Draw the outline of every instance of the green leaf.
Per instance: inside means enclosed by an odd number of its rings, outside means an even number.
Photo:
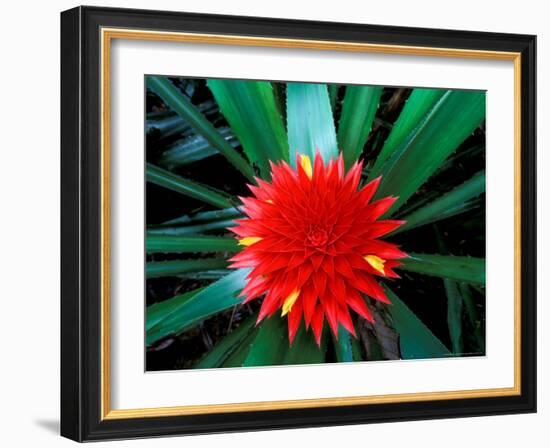
[[[244,362],[244,366],[257,366],[280,365],[286,353],[289,343],[287,335],[287,320],[277,315],[274,315],[266,319],[259,325],[259,330],[257,335],[253,341],[247,356]]]
[[[312,331],[306,331],[304,323],[302,322],[296,334],[292,344],[287,350],[282,363],[286,365],[311,364],[325,363],[326,345],[326,338],[323,333],[320,346],[318,346],[313,335]]]
[[[444,277],[443,281],[447,298],[447,321],[452,347],[453,354],[459,356],[463,354],[462,325],[462,316],[463,302],[458,287],[457,283]]]
[[[152,262],[148,262],[146,265],[146,279],[172,276],[177,276],[186,273],[227,267],[228,263],[224,258],[212,258],[210,259],[199,259],[179,260]]]
[[[394,211],[406,202],[416,191],[479,125],[485,116],[485,92],[452,90],[444,94],[418,125],[392,154],[381,168],[382,180],[376,197],[383,197],[392,195],[399,197],[393,208]],[[370,176],[377,176],[375,170]]]
[[[243,213],[237,208],[234,207],[230,208],[196,213],[191,215],[187,214],[171,220],[162,223],[162,226],[169,226],[212,221],[221,220],[228,218],[238,218],[243,217]]]
[[[164,319],[175,310],[181,306],[204,288],[199,288],[176,296],[164,301],[156,303],[147,307],[146,312],[146,319],[145,326],[147,331]]]
[[[229,197],[222,192],[190,180],[183,178],[168,171],[151,164],[147,162],[146,173],[147,181],[182,194],[207,203],[220,208],[224,208],[233,207]]]
[[[398,268],[407,271],[434,276],[447,278],[458,281],[470,283],[485,284],[485,258],[479,258],[460,256],[409,253],[410,258],[403,260],[403,265]]]
[[[218,149],[211,145],[209,141],[199,134],[196,134],[177,141],[168,147],[161,156],[158,163],[169,170],[196,162],[219,153]],[[239,147],[239,142],[233,134],[230,128],[225,127],[216,129],[222,137],[234,148]]]
[[[338,340],[333,336],[334,347],[335,347],[336,358],[338,362],[351,362],[359,360],[354,355],[355,350],[353,346],[354,338],[345,328],[340,325],[338,333]]]
[[[222,112],[241,143],[246,154],[250,161],[258,165],[263,177],[269,177],[270,170],[269,161],[288,160],[288,147],[286,134],[281,116],[277,107],[271,82],[261,81],[253,81],[208,79],[207,84],[219,105]]]
[[[190,272],[179,274],[178,277],[183,279],[206,280],[217,280],[227,275],[228,271],[227,269],[213,269],[209,270],[204,270],[196,272]]]
[[[243,367],[245,361],[251,348],[253,342],[258,334],[259,328],[255,327],[235,349],[225,361],[221,366],[225,368],[234,367]]]
[[[462,317],[463,301],[457,283],[445,277],[443,280],[447,301],[447,324],[451,341],[452,353],[457,356],[463,355],[462,321]],[[447,249],[441,234],[436,225],[434,229],[439,250],[444,253],[447,253]]]
[[[226,229],[235,226],[236,224],[234,220],[222,220],[220,221],[207,222],[194,225],[170,227],[166,227],[162,226],[150,228],[148,229],[147,234],[151,236],[174,236],[195,235],[213,230]]]
[[[290,162],[294,167],[297,153],[309,156],[313,160],[318,149],[325,162],[338,156],[338,150],[334,123],[326,84],[319,84],[287,83],[287,119],[288,139],[290,155]]]
[[[338,130],[338,145],[343,154],[345,164],[346,168],[350,168],[355,161],[359,158],[369,135],[380,100],[383,89],[381,87],[361,86],[355,86],[351,85],[346,87],[346,91],[343,104],[343,108]]]
[[[147,253],[169,253],[192,252],[234,252],[238,251],[238,242],[233,238],[197,236],[190,237],[172,236],[159,236],[147,234],[146,239],[146,249]]]
[[[480,171],[467,181],[445,194],[432,201],[402,218],[406,223],[395,231],[394,234],[417,227],[442,220],[471,209],[472,205],[471,200],[482,194],[485,190],[485,171]]]
[[[250,271],[249,269],[240,269],[234,271],[217,281],[209,285],[195,294],[187,300],[182,301],[170,309],[157,323],[147,330],[146,335],[146,344],[150,345],[161,338],[174,333],[179,333],[198,324],[205,319],[217,313],[225,310],[240,303],[242,299],[236,296],[246,284],[246,277]]]
[[[485,353],[485,341],[484,328],[480,319],[472,293],[470,286],[461,282],[458,286],[463,300],[466,313],[474,331],[474,337],[481,355]]]
[[[399,338],[401,354],[402,359],[416,359],[446,357],[450,356],[450,352],[445,346],[428,328],[392,291],[387,288],[385,289],[392,304],[389,308],[395,329],[399,332]]]
[[[188,98],[184,95],[172,84],[168,78],[159,76],[146,76],[147,87],[158,95],[163,101],[168,106],[188,122],[195,131],[200,134],[213,146],[234,166],[246,176],[249,180],[254,181],[254,172],[252,168],[246,161],[220,134],[216,129],[191,102]]]
[[[378,176],[381,168],[383,164],[396,149],[403,143],[406,138],[418,125],[424,117],[447,90],[441,89],[430,89],[418,88],[413,90],[403,108],[373,166],[371,179]]]
[[[338,93],[340,86],[339,84],[328,84],[327,86],[329,95],[329,99],[332,111],[334,117],[336,107],[336,103],[338,98]]]
[[[226,336],[211,350],[194,366],[195,369],[220,367],[226,360],[238,347],[240,343],[244,340],[254,327],[256,316],[252,316],[243,322]]]

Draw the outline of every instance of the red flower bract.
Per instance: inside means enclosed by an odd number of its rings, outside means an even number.
[[[373,318],[363,295],[382,302],[390,303],[376,277],[398,277],[392,269],[401,264],[396,260],[408,256],[395,245],[378,239],[405,223],[398,220],[378,220],[398,198],[388,197],[371,202],[381,179],[376,179],[360,188],[362,162],[356,162],[346,174],[341,156],[325,165],[318,153],[312,166],[308,156],[298,156],[296,170],[285,163],[271,164],[272,183],[257,179],[258,185],[249,187],[254,197],[242,197],[243,210],[248,217],[237,221],[237,225],[231,228],[245,248],[231,259],[233,268],[252,268],[246,285],[240,295],[245,297],[244,303],[265,295],[258,317],[258,323],[281,308],[282,315],[288,315],[289,340],[291,344],[303,317],[307,328],[312,327],[318,345],[325,317],[333,333],[337,337],[339,324],[355,335],[350,309],[371,322]]]

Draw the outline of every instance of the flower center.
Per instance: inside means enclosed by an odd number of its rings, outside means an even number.
[[[311,225],[306,235],[306,240],[308,244],[314,247],[321,247],[325,246],[328,242],[329,238],[329,232],[325,226],[321,225]]]

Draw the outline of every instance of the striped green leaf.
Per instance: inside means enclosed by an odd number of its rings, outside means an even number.
[[[238,242],[233,238],[197,236],[188,237],[176,236],[163,236],[151,235],[148,233],[146,237],[146,249],[147,253],[170,253],[193,252],[234,252],[238,251]]]
[[[288,160],[288,144],[283,122],[276,103],[272,86],[270,82],[262,81],[252,81],[209,79],[207,83],[229,124],[241,143],[246,154],[251,162],[258,165],[263,177],[269,177],[270,170],[269,161]]]
[[[413,90],[403,108],[373,166],[372,173],[369,177],[372,179],[378,176],[381,168],[384,163],[395,150],[403,143],[406,138],[419,124],[424,117],[447,90],[441,89],[428,89],[418,88]]]
[[[225,259],[219,258],[212,258],[210,259],[199,259],[179,260],[152,262],[148,262],[146,265],[146,278],[155,278],[171,276],[176,276],[187,273],[228,267],[228,263]]]
[[[452,353],[456,356],[461,356],[463,352],[462,321],[463,302],[458,283],[447,278],[443,278],[444,287],[447,301],[447,324],[451,343]],[[439,250],[444,253],[447,253],[447,249],[441,233],[435,225],[434,229]]]
[[[229,197],[222,192],[196,182],[189,180],[151,164],[147,162],[146,173],[147,181],[182,194],[189,197],[199,200],[220,208],[224,208],[233,207]]]
[[[452,348],[452,353],[457,356],[461,356],[463,352],[462,323],[462,319],[463,301],[457,283],[444,277],[443,281],[447,299],[447,322]]]
[[[161,226],[157,227],[153,227],[148,230],[147,234],[151,236],[176,236],[195,235],[215,230],[226,229],[235,226],[235,220],[219,220],[221,221],[216,221],[201,223],[193,225],[169,227]]]
[[[346,91],[343,104],[343,108],[338,129],[338,141],[339,149],[342,151],[346,168],[351,167],[354,162],[359,158],[369,135],[380,100],[383,89],[381,87],[361,86],[355,86],[351,85],[346,87]]]
[[[179,140],[168,147],[161,156],[158,163],[162,166],[170,170],[175,168],[193,163],[215,155],[219,153],[218,149],[210,144],[210,142],[200,134],[195,135]],[[239,147],[239,143],[230,129],[225,127],[216,129],[224,139],[234,148]]]
[[[399,340],[401,355],[402,359],[416,359],[446,357],[450,356],[449,350],[409,308],[391,290],[386,289],[387,294],[392,304],[388,307],[390,312],[394,326],[399,334]]]
[[[472,200],[482,194],[485,190],[485,172],[482,171],[477,173],[470,179],[449,192],[442,195],[402,218],[406,223],[395,231],[394,234],[417,227],[439,221],[459,214],[471,209],[473,203]]]
[[[252,316],[240,324],[239,327],[232,331],[226,336],[194,366],[195,369],[210,368],[215,368],[220,367],[239,346],[251,332],[254,327],[256,316]]]
[[[348,362],[359,361],[361,360],[359,344],[356,338],[355,338],[344,328],[340,324],[338,334],[338,339],[333,337],[333,341],[335,349],[336,358],[338,362]]]
[[[233,207],[231,208],[195,213],[190,215],[188,214],[172,219],[163,223],[162,226],[170,226],[197,223],[207,222],[226,219],[229,218],[236,218],[244,216],[241,211],[237,208]]]
[[[334,115],[336,107],[336,103],[338,98],[338,94],[340,86],[339,84],[328,84],[327,86],[329,95],[329,99],[331,107],[333,114]]]
[[[145,326],[147,331],[156,325],[181,306],[204,288],[199,288],[176,296],[164,301],[156,303],[147,307],[146,312],[146,317]]]
[[[309,156],[313,160],[318,150],[325,161],[338,156],[338,149],[332,112],[326,85],[319,84],[287,83],[287,118],[288,140],[291,164],[295,166],[297,153]]]
[[[485,340],[484,327],[481,320],[473,297],[471,287],[467,284],[459,283],[459,290],[464,303],[464,307],[466,311],[466,314],[474,331],[474,338],[479,349],[479,354],[485,354]]]
[[[247,356],[244,362],[243,366],[258,366],[279,365],[283,360],[287,350],[289,343],[287,335],[287,320],[277,315],[274,315],[261,322],[257,335],[253,341]]]
[[[241,299],[237,295],[246,284],[245,278],[251,270],[245,269],[241,269],[230,273],[221,279],[209,285],[195,294],[187,300],[183,300],[175,306],[146,331],[146,343],[149,345],[162,338],[170,334],[179,333],[196,325],[212,315],[230,308],[240,303]]]
[[[312,330],[307,331],[303,322],[302,321],[291,346],[287,348],[286,352],[282,361],[282,364],[288,365],[309,364],[316,364],[325,362],[326,348],[326,338],[323,333],[320,346],[317,345]]]
[[[227,275],[229,270],[225,269],[212,269],[210,270],[204,270],[196,272],[191,272],[183,273],[178,275],[179,278],[187,279],[202,280],[217,280]]]
[[[417,126],[391,155],[379,170],[383,176],[377,196],[382,197],[391,195],[399,197],[393,208],[394,211],[406,202],[417,190],[479,125],[485,116],[485,92],[456,90],[446,92],[437,102]],[[374,169],[372,176],[376,175]]]
[[[403,265],[399,269],[422,274],[452,279],[452,280],[485,285],[485,258],[479,258],[460,256],[425,254],[409,253],[410,257],[404,260]]]
[[[257,336],[259,331],[259,327],[255,327],[248,334],[244,339],[232,352],[223,363],[222,367],[226,368],[235,367],[243,367],[246,359],[250,351],[253,342]]]
[[[246,176],[249,180],[253,180],[254,176],[254,172],[252,168],[246,161],[220,134],[216,129],[201,113],[191,102],[188,98],[179,91],[166,77],[156,76],[146,76],[147,87],[158,95],[164,102],[168,106],[188,122],[195,131],[200,134],[213,146],[234,166]]]

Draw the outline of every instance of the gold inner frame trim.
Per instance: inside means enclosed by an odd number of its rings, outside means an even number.
[[[101,249],[101,407],[101,420],[194,415],[220,413],[311,408],[390,403],[510,396],[521,394],[521,174],[521,53],[463,49],[329,41],[190,33],[150,31],[134,29],[101,28]],[[361,396],[253,402],[130,409],[111,409],[110,328],[110,149],[110,49],[112,39],[120,39],[263,47],[391,54],[402,55],[463,58],[513,61],[514,65],[514,253],[515,257],[514,318],[514,387],[500,388]]]

